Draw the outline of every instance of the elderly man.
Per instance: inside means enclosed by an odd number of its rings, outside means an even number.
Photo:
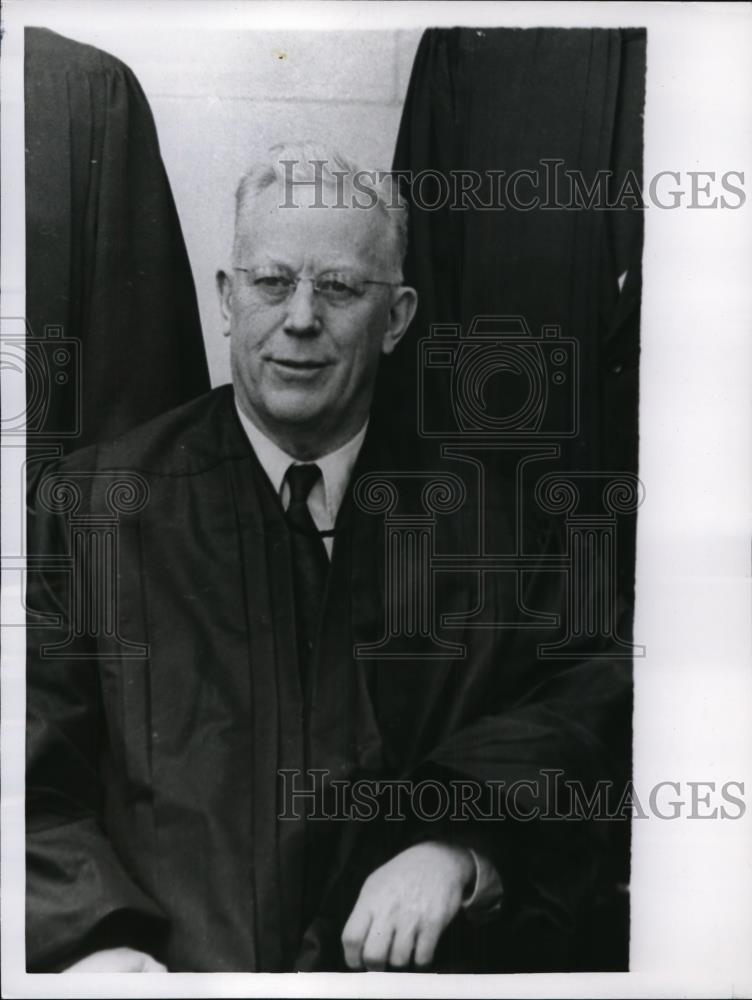
[[[504,646],[489,629],[465,634],[454,659],[358,657],[357,647],[378,640],[391,594],[385,590],[384,527],[354,501],[354,486],[366,472],[399,470],[399,457],[369,420],[379,359],[393,350],[413,319],[417,293],[402,283],[401,263],[406,241],[406,208],[338,155],[288,148],[244,177],[239,185],[232,264],[217,275],[220,304],[231,349],[232,387],[224,386],[131,432],[111,445],[79,451],[41,480],[30,522],[31,552],[71,552],[70,506],[54,508],[61,484],[75,493],[78,526],[111,516],[118,476],[143,497],[117,512],[115,629],[71,628],[78,598],[65,573],[47,569],[30,579],[29,605],[49,617],[29,634],[27,961],[32,971],[245,971],[527,967],[524,941],[538,953],[537,968],[565,963],[559,943],[567,938],[594,857],[589,848],[577,862],[569,838],[501,831],[508,802],[487,823],[466,815],[432,823],[419,815],[393,820],[381,798],[367,820],[331,815],[336,789],[362,780],[511,782],[552,767],[587,781],[596,772],[622,680],[600,661],[570,670],[536,664],[534,634],[520,633]],[[475,599],[470,582],[445,574],[435,597],[443,612],[468,612]],[[562,598],[536,574],[525,600],[539,590],[550,607]],[[483,938],[483,954],[472,959],[461,942]],[[517,597],[501,590],[494,598],[512,612]],[[308,183],[288,185],[291,162]],[[460,515],[453,530],[459,539],[467,525]]]

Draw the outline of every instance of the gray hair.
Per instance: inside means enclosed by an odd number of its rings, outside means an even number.
[[[237,256],[239,249],[239,221],[249,202],[275,183],[290,197],[293,192],[287,191],[292,169],[297,174],[293,184],[301,183],[301,173],[308,183],[315,178],[329,190],[336,188],[339,199],[341,190],[346,189],[354,207],[375,209],[383,213],[391,233],[400,271],[407,251],[408,219],[407,203],[399,191],[396,179],[389,172],[363,169],[336,150],[328,150],[310,143],[279,144],[269,148],[268,159],[252,165],[240,179],[236,192],[235,235],[233,252]],[[363,196],[368,203],[362,203]]]

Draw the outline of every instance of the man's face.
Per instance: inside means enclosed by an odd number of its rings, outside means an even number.
[[[301,457],[317,457],[334,449],[358,432],[368,414],[380,355],[391,351],[413,316],[415,292],[372,283],[360,287],[362,294],[337,303],[314,291],[313,281],[301,280],[285,301],[269,301],[266,275],[290,275],[300,279],[314,279],[327,272],[345,272],[361,278],[391,282],[399,275],[387,225],[381,210],[317,208],[296,191],[297,208],[280,208],[280,191],[273,185],[251,201],[240,223],[233,273],[218,275],[222,308],[231,342],[231,364],[234,387],[242,410],[265,432],[287,450]]]

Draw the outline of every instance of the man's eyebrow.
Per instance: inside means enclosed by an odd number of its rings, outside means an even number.
[[[236,262],[244,267],[256,269],[259,268],[279,268],[287,271],[294,272],[295,270],[294,266],[273,258],[267,258],[255,259],[251,256]]]
[[[368,268],[363,265],[352,262],[345,262],[324,264],[316,268],[313,273],[317,275],[333,272],[352,272],[358,274],[367,272]],[[268,268],[277,267],[297,275],[301,269],[274,258],[263,258],[259,260],[251,260],[241,262],[244,267],[257,268]]]

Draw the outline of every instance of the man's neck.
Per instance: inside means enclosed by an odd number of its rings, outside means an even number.
[[[367,423],[344,445],[316,459],[321,473],[321,481],[314,486],[309,497],[309,507],[319,530],[328,531],[333,528],[367,430]],[[290,494],[285,492],[285,477],[296,458],[273,441],[244,414],[236,399],[235,403],[240,421],[252,447],[273,488],[286,507]],[[325,538],[325,544],[330,555],[332,551],[331,538]]]

